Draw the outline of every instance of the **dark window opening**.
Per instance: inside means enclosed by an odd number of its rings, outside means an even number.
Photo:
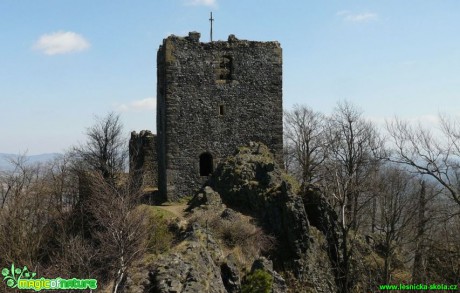
[[[224,115],[224,105],[220,105],[219,108],[219,115]]]
[[[200,163],[200,176],[209,176],[213,171],[213,159],[211,154],[209,153],[204,153],[199,156]]]
[[[216,68],[217,79],[224,80],[230,80],[232,79],[233,65],[232,58],[229,56],[222,56],[224,57],[220,57],[218,62],[219,64],[217,70]]]
[[[227,69],[225,70],[231,71],[232,67],[232,60],[230,56],[225,56],[221,58],[220,63],[220,67],[223,69]]]

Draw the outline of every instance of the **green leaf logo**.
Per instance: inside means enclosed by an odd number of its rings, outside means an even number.
[[[5,277],[9,275],[9,270],[6,268],[5,267],[2,271],[2,275]]]
[[[18,283],[20,279],[30,279],[32,278],[37,274],[33,272],[30,272],[26,266],[23,267],[23,269],[19,268],[15,268],[14,264],[12,264],[10,269],[6,268],[2,268],[2,275],[4,276],[3,281],[6,281],[7,286],[11,288],[16,288]]]

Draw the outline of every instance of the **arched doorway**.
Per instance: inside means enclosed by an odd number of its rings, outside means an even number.
[[[213,158],[211,154],[207,152],[206,153],[202,153],[199,158],[200,164],[200,176],[209,176],[213,171]]]

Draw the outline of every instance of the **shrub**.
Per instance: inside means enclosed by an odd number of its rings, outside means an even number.
[[[212,233],[226,248],[231,249],[239,248],[246,260],[251,261],[262,253],[265,253],[269,251],[275,246],[276,242],[274,237],[265,233],[262,228],[252,223],[252,218],[240,214],[235,212],[231,219],[226,219],[222,218],[221,215],[210,210],[204,211],[196,211],[193,218],[189,219],[191,223],[198,222],[202,227],[206,227],[210,229]]]
[[[242,293],[268,293],[271,291],[273,279],[271,275],[268,272],[258,269],[247,275],[245,280],[242,285]]]
[[[174,235],[169,229],[169,222],[166,215],[153,207],[143,205],[139,208],[142,210],[147,211],[147,218],[145,224],[148,232],[147,241],[147,252],[157,254],[167,251],[171,246],[173,241]]]

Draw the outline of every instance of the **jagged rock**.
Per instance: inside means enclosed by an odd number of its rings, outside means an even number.
[[[296,292],[337,292],[335,267],[337,268],[338,258],[336,254],[338,243],[336,216],[333,210],[318,190],[307,189],[299,196],[295,181],[291,179],[276,162],[266,146],[259,143],[252,143],[248,146],[240,148],[235,154],[219,164],[208,183],[191,201],[190,211],[205,214],[211,212],[218,216],[217,220],[235,222],[244,214],[250,216],[263,227],[266,233],[276,236],[277,243],[270,255],[273,262],[263,258],[258,259],[253,263],[252,270],[259,269],[265,270],[273,276],[273,292],[287,292],[287,287]],[[240,272],[236,261],[231,254],[224,260],[220,246],[209,233],[208,229],[202,229],[198,223],[194,222],[190,230],[185,233],[184,241],[177,246],[174,251],[160,257],[151,273],[152,293],[187,292],[240,292],[241,286]],[[285,278],[281,277],[275,270],[283,271]]]
[[[305,209],[307,213],[310,224],[314,226],[318,229],[324,234],[334,233],[333,237],[337,238],[338,229],[337,224],[337,215],[333,209],[329,204],[326,199],[321,193],[319,189],[314,187],[315,186],[310,186],[302,196]]]
[[[199,293],[203,292],[218,293],[223,293],[227,292],[221,278],[219,262],[220,263],[223,256],[222,252],[213,237],[198,225],[196,223],[186,234],[183,244],[171,252],[162,256],[156,261],[154,270],[150,272],[150,276],[152,289],[149,291],[156,293],[171,293],[175,292],[188,293]]]
[[[271,293],[282,293],[287,292],[287,287],[286,282],[273,268],[273,262],[263,257],[260,258],[255,260],[251,268],[251,272],[253,272],[258,269],[263,270],[269,273],[273,278],[272,289]]]
[[[209,183],[221,196],[224,204],[233,209],[250,215],[258,219],[269,233],[274,234],[278,240],[278,248],[276,262],[278,267],[288,267],[293,268],[295,273],[298,278],[305,276],[304,263],[306,253],[310,241],[309,236],[309,225],[301,197],[295,194],[293,186],[294,183],[277,163],[267,147],[260,143],[251,142],[248,146],[240,147],[233,156],[229,157],[217,167]]]
[[[336,264],[330,260],[328,252],[329,244],[324,235],[315,227],[310,227],[310,235],[312,238],[305,262],[305,268],[308,273],[306,280],[309,285],[310,289],[305,291],[306,292],[325,293],[338,292],[335,280],[336,275],[334,269],[336,268]]]
[[[235,293],[240,292],[241,282],[238,269],[236,263],[236,261],[233,254],[229,254],[226,258],[225,262],[221,264],[221,274],[224,285],[228,293]]]
[[[199,207],[206,209],[221,210],[225,209],[226,206],[222,203],[221,197],[219,193],[215,191],[209,186],[205,186],[189,201],[189,206],[186,211],[192,211],[194,208]]]
[[[229,208],[227,208],[221,213],[220,217],[224,220],[232,221],[238,219],[240,214],[233,210]]]
[[[305,208],[310,224],[317,228],[326,238],[328,245],[328,250],[329,256],[335,267],[338,267],[339,260],[340,256],[338,254],[340,244],[339,239],[340,239],[339,235],[340,231],[337,225],[337,215],[326,199],[321,193],[319,189],[312,186],[307,188],[302,197]]]
[[[222,203],[221,197],[220,197],[219,193],[215,192],[211,187],[207,186],[204,189],[204,200],[207,205],[216,206],[220,206]]]
[[[277,163],[267,147],[259,143],[250,143],[249,146],[239,148],[234,155],[229,157],[218,166],[210,181],[210,185],[221,195],[223,203],[231,209],[253,216],[263,225],[268,233],[275,235],[278,241],[276,251],[272,254],[273,263],[260,260],[256,261],[253,267],[261,266],[268,271],[273,272],[274,278],[274,292],[284,292],[287,283],[282,278],[274,272],[273,267],[292,274],[290,281],[295,282],[300,286],[295,289],[299,292],[336,292],[335,275],[333,268],[337,268],[337,255],[333,254],[332,250],[337,251],[338,240],[336,222],[336,216],[333,210],[324,198],[317,192],[309,196],[296,194],[299,190],[295,181],[291,179]],[[309,219],[314,226],[319,228],[310,227]]]

